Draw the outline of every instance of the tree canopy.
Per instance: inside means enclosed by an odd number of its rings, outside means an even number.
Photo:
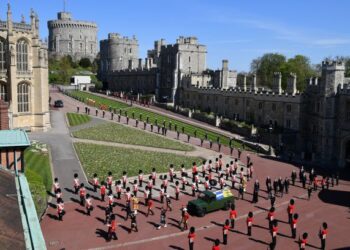
[[[276,53],[268,53],[260,57],[253,60],[251,64],[251,71],[257,74],[257,80],[259,85],[263,86],[272,87],[273,77],[274,72],[281,72],[283,77],[282,78],[282,88],[286,88],[288,73],[292,72],[297,74],[297,89],[301,91],[305,89],[306,84],[306,80],[316,74],[315,71],[311,65],[308,57],[301,55],[297,55],[292,58],[287,59],[284,55]]]

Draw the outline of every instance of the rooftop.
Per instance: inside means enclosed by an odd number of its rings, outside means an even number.
[[[30,142],[26,132],[23,130],[0,130],[0,148],[7,147],[15,147],[30,146]]]

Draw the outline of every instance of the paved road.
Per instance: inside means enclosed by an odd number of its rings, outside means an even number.
[[[61,187],[73,187],[73,177],[74,173],[78,173],[80,180],[86,182],[85,176],[75,152],[66,122],[65,113],[57,110],[51,110],[51,122],[52,128],[47,132],[34,132],[29,134],[29,138],[32,140],[38,140],[47,144],[50,146],[53,166],[54,176],[59,178],[59,180]],[[65,200],[67,200],[72,197],[72,193],[64,189],[62,189]],[[51,93],[52,97],[56,97],[57,94]]]

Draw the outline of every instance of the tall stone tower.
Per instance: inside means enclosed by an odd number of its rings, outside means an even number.
[[[344,77],[345,67],[344,62],[340,61],[323,61],[322,64],[322,79],[320,85],[320,92],[326,96],[329,96],[337,93],[338,84],[342,87],[344,81]]]
[[[92,62],[96,57],[98,49],[97,34],[98,28],[96,23],[92,22],[73,20],[71,13],[67,12],[59,12],[57,15],[57,20],[52,20],[48,21],[49,37],[48,45],[49,53],[49,58],[58,58],[69,55],[76,61],[82,58],[89,58]]]

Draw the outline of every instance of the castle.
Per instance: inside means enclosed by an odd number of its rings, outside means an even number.
[[[74,61],[78,61],[82,58],[89,58],[91,62],[94,61],[97,55],[98,48],[97,37],[97,32],[98,28],[96,23],[90,22],[73,20],[71,14],[67,12],[59,12],[57,16],[57,20],[48,21],[49,37],[48,45],[49,53],[49,58],[60,58],[67,55],[71,56]]]
[[[275,72],[271,89],[258,87],[255,74],[239,74],[235,71],[229,69],[227,60],[222,60],[222,68],[218,70],[211,70],[206,68],[206,45],[200,45],[196,37],[179,37],[175,44],[167,45],[163,39],[155,41],[153,49],[148,51],[144,64],[138,56],[138,42],[136,38],[122,37],[118,34],[109,34],[109,38],[100,42],[101,53],[99,75],[106,89],[113,91],[124,91],[143,94],[154,94],[158,102],[172,103],[176,108],[180,107],[210,112],[225,118],[244,121],[259,127],[272,128],[277,128],[281,131],[278,137],[278,141],[291,151],[299,153],[302,159],[307,159],[323,164],[343,167],[350,165],[350,78],[344,78],[345,68],[343,62],[322,61],[322,75],[320,79],[316,78],[311,79],[306,90],[301,93],[296,88],[297,76],[294,72],[288,75],[286,90],[282,88],[282,76],[281,72]]]
[[[47,46],[39,40],[39,20],[37,14],[32,11],[30,17],[30,24],[26,23],[23,16],[21,22],[13,22],[10,6],[8,4],[7,21],[0,21],[0,129],[17,128],[22,128],[28,130],[35,131],[39,130],[44,131],[50,127],[49,101],[48,78],[48,61]]]

